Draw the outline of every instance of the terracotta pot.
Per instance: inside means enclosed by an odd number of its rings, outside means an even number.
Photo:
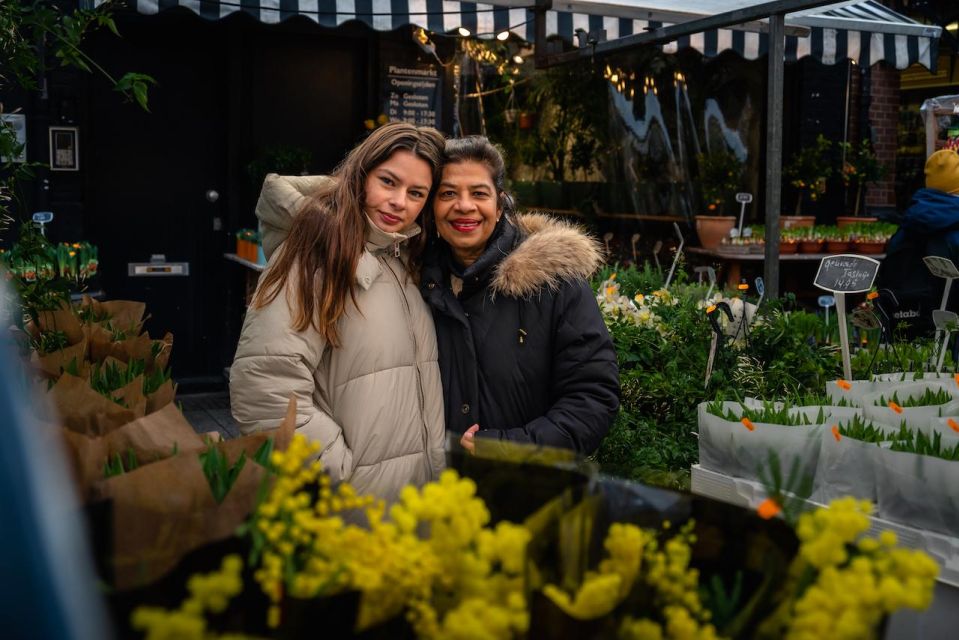
[[[867,254],[880,254],[885,251],[886,243],[884,242],[856,242],[853,246],[854,250],[860,253]]]
[[[844,216],[838,216],[836,221],[837,226],[841,228],[855,224],[870,223],[875,223],[878,219],[875,217],[866,217]]]
[[[527,112],[521,112],[519,115],[519,128],[525,130],[532,129],[534,125],[534,114]]]
[[[701,246],[705,249],[716,249],[720,244],[723,238],[728,236],[730,230],[737,224],[737,218],[734,216],[701,216],[697,215],[695,218],[695,225]]]
[[[799,251],[802,253],[822,253],[824,243],[820,240],[805,240],[799,242]]]
[[[780,229],[804,227],[813,227],[815,223],[815,216],[805,216],[781,215],[779,219],[779,225]]]
[[[786,254],[794,254],[798,252],[799,248],[799,243],[795,242],[780,242],[779,252],[781,255]]]
[[[838,254],[847,252],[850,248],[850,242],[846,241],[826,241],[825,246],[826,252],[832,254]]]

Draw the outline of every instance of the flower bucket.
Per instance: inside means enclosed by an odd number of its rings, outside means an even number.
[[[882,444],[866,442],[838,434],[838,428],[834,431],[832,427],[844,424],[847,420],[839,420],[821,432],[821,442],[811,498],[815,502],[826,504],[835,499],[848,496],[876,502],[876,489],[875,470]]]
[[[701,403],[698,408],[699,416],[699,447],[700,465],[706,469],[751,480],[761,481],[760,471],[768,467],[771,454],[775,453],[787,475],[797,460],[801,466],[803,474],[811,478],[815,474],[820,444],[820,435],[824,424],[795,426],[737,421],[730,421],[709,413],[707,409],[708,403]],[[794,411],[814,420],[821,407],[797,407]],[[723,402],[723,408],[741,416],[742,408],[738,402]],[[823,409],[824,420],[828,421],[829,417]]]
[[[805,240],[799,242],[799,251],[802,253],[821,253],[824,245],[823,241],[819,240]]]
[[[927,428],[931,419],[959,413],[959,399],[955,390],[956,385],[942,382],[916,382],[912,383],[902,383],[892,389],[876,390],[862,397],[864,415],[867,419],[897,428],[904,422],[908,428],[915,430]],[[945,389],[952,399],[946,403],[924,406],[908,407],[900,406],[892,400],[893,393],[902,401],[912,398],[917,398],[929,390],[935,392]]]
[[[780,254],[796,254],[799,249],[799,243],[793,242],[780,242],[779,249]]]
[[[855,252],[863,254],[880,254],[884,252],[886,247],[886,242],[864,242],[860,241],[854,243],[853,246]]]
[[[905,452],[880,449],[876,470],[876,479],[879,517],[903,523],[915,528],[923,528],[954,536],[959,536],[959,462]]]

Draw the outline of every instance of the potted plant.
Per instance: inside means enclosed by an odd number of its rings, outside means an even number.
[[[695,216],[697,233],[702,246],[707,249],[715,249],[738,221],[736,217],[724,215],[727,202],[740,186],[743,168],[743,164],[733,153],[726,149],[701,154],[696,155],[699,170],[699,181],[703,205],[707,214]]]
[[[837,221],[838,226],[842,227],[850,224],[876,221],[875,217],[868,218],[859,216],[863,190],[866,184],[878,182],[886,175],[887,167],[879,162],[868,139],[856,145],[850,143],[840,143],[845,159],[842,166],[841,175],[844,184],[847,189],[851,187],[855,189],[855,197],[852,216],[838,216]]]
[[[803,231],[800,227],[783,229],[780,233],[780,254],[794,254],[798,252],[799,248],[799,244]]]
[[[825,193],[827,181],[832,172],[829,159],[829,154],[832,143],[820,134],[813,145],[802,148],[783,170],[783,175],[798,192],[794,216],[781,216],[780,221],[784,229],[793,226],[814,226],[815,216],[802,216],[801,211],[804,198],[808,196],[811,201],[815,202]]]
[[[888,241],[898,228],[897,225],[888,223],[875,223],[867,224],[861,223],[852,227],[855,231],[854,239],[854,247],[857,252],[867,254],[879,254],[884,252]]]
[[[825,242],[825,248],[828,253],[834,254],[847,252],[850,248],[850,232],[846,229],[841,229],[837,226],[833,225],[831,226],[823,226],[820,231]]]
[[[821,235],[820,228],[815,226],[811,227],[801,227],[796,230],[802,233],[799,242],[799,251],[802,253],[821,253],[823,249],[824,241]]]

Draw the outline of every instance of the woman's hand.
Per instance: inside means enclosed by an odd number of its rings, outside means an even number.
[[[475,453],[475,446],[474,435],[479,429],[479,424],[473,424],[462,436],[460,443],[471,455]]]

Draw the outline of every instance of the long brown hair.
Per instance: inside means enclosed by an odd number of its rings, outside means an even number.
[[[355,272],[364,247],[367,224],[364,211],[366,181],[368,174],[398,151],[406,150],[427,162],[433,171],[433,183],[424,211],[429,208],[441,164],[444,137],[436,129],[403,123],[390,123],[379,128],[349,153],[333,173],[333,183],[309,197],[294,219],[289,235],[280,248],[276,261],[264,275],[253,301],[254,308],[261,308],[272,302],[294,276],[290,302],[294,330],[303,331],[312,325],[331,346],[339,347],[338,321],[346,311],[347,295],[356,305]],[[426,236],[421,233],[410,241],[410,264],[417,264],[421,256]]]

